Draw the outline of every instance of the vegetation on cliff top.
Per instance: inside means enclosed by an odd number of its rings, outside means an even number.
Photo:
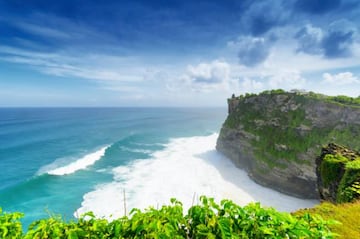
[[[357,106],[360,107],[360,95],[357,97],[351,97],[343,95],[333,96],[328,96],[323,94],[312,92],[313,91],[308,92],[300,90],[293,90],[289,92],[286,91],[281,89],[275,89],[273,90],[266,90],[258,94],[252,93],[246,93],[245,95],[241,95],[237,97],[236,98],[234,94],[230,99],[227,100],[238,99],[244,99],[256,96],[269,95],[289,94],[300,95],[310,98],[329,102],[337,103],[345,105],[353,106]]]
[[[124,238],[237,238],[251,239],[282,238],[334,238],[333,234],[328,228],[333,222],[329,220],[325,221],[318,216],[306,213],[295,215],[279,212],[271,208],[263,208],[257,203],[250,204],[244,207],[239,206],[228,200],[222,200],[219,206],[212,198],[201,197],[201,205],[194,206],[189,209],[187,215],[183,216],[183,208],[181,203],[175,199],[171,199],[171,205],[163,206],[159,209],[150,208],[144,211],[133,209],[130,217],[124,217],[110,222],[104,219],[97,219],[90,213],[76,221],[66,222],[58,217],[52,217],[34,222],[26,233],[22,232],[22,227],[19,220],[23,215],[19,213],[0,213],[0,237],[6,239],[31,239],[58,238],[76,239],[85,238],[89,239]]]

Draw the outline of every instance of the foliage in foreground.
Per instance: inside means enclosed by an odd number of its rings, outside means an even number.
[[[326,220],[328,219],[336,220],[341,223],[333,224],[329,225],[330,230],[339,236],[335,238],[341,239],[360,238],[360,201],[356,201],[351,203],[335,204],[328,202],[324,202],[311,209],[307,209],[301,210],[295,213],[297,215],[302,215],[310,213],[311,214],[317,214]]]
[[[247,239],[283,238],[334,238],[327,226],[331,222],[323,220],[319,217],[305,213],[295,216],[288,213],[281,213],[272,208],[262,208],[259,203],[250,204],[244,207],[239,206],[228,200],[222,200],[219,206],[212,198],[202,196],[200,205],[193,206],[188,211],[187,215],[183,215],[182,203],[172,198],[170,204],[159,209],[149,208],[144,211],[133,209],[129,217],[124,217],[109,222],[105,219],[96,219],[92,213],[88,213],[76,221],[66,222],[59,217],[52,217],[33,222],[26,233],[24,233],[19,220],[23,215],[19,213],[4,213],[0,211],[0,238],[23,239],[34,239],[57,238],[76,239],[85,238],[89,239],[106,238],[220,238],[243,238]]]

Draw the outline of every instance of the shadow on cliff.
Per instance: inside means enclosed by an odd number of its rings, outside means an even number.
[[[258,184],[251,180],[245,171],[236,167],[231,161],[219,152],[215,150],[210,151],[195,156],[201,159],[208,164],[216,168],[221,177],[228,182],[239,188],[241,188],[245,195],[232,195],[233,198],[239,199],[239,201],[244,204],[250,203],[252,201],[260,202],[262,205],[269,206],[279,209],[280,208],[285,210],[283,211],[293,211],[299,208],[307,207],[311,207],[319,202],[316,200],[307,200],[289,196],[281,193],[277,191],[265,187]]]

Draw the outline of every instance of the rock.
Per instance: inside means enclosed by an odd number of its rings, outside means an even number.
[[[317,187],[316,164],[316,158],[321,151],[322,146],[330,142],[335,142],[356,149],[360,149],[360,105],[335,102],[334,98],[312,93],[302,93],[277,91],[230,98],[228,101],[229,105],[229,114],[221,129],[217,143],[217,149],[233,161],[237,167],[244,168],[258,184],[267,186],[287,194],[303,198],[319,198]]]
[[[333,143],[329,143],[326,147],[323,147],[320,155],[316,160],[316,166],[317,182],[320,198],[323,200],[330,201],[334,203],[339,202],[348,202],[354,199],[359,197],[360,195],[351,195],[351,189],[347,192],[347,188],[351,187],[354,183],[360,181],[360,168],[350,168],[346,166],[349,162],[352,162],[356,160],[360,161],[360,153],[342,146]],[[351,169],[351,175],[345,173]]]

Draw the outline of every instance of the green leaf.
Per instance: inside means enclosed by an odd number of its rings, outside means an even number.
[[[77,234],[76,230],[72,229],[73,230],[70,230],[68,235],[68,239],[79,239]]]
[[[231,224],[229,220],[230,219],[224,218],[223,218],[219,220],[219,227],[221,232],[222,238],[229,239],[231,239],[232,235]]]

